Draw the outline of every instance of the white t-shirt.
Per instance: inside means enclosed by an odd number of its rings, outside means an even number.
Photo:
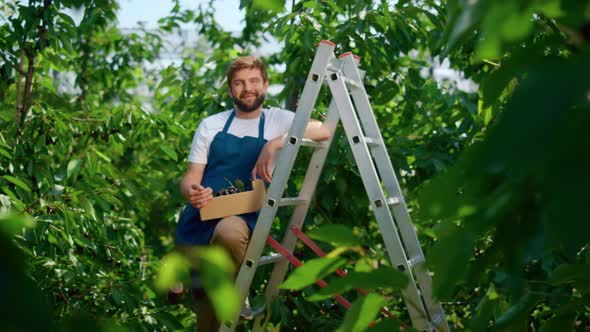
[[[221,112],[205,118],[199,125],[194,135],[188,160],[192,163],[207,164],[210,144],[217,133],[223,129],[230,115],[234,110]],[[288,132],[295,114],[296,113],[290,111],[272,107],[273,108],[263,109],[265,115],[264,132],[264,137],[267,141],[271,140]],[[251,119],[242,119],[235,116],[227,132],[240,138],[247,136],[258,137],[259,133],[259,125],[260,117]]]

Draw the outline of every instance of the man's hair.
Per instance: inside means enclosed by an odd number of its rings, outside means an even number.
[[[236,71],[247,68],[251,69],[255,68],[260,70],[262,77],[264,82],[268,82],[269,78],[266,69],[266,67],[263,61],[257,57],[253,56],[242,56],[244,57],[239,57],[235,60],[232,63],[226,72],[228,85],[231,84],[231,80],[233,77]]]

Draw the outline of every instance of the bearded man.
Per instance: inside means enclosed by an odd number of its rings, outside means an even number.
[[[188,202],[178,222],[175,235],[177,247],[184,252],[190,252],[195,246],[218,245],[226,249],[238,271],[243,259],[258,216],[258,212],[243,214],[204,222],[200,220],[199,209],[205,206],[213,197],[212,193],[228,186],[227,179],[240,179],[244,184],[259,176],[266,182],[271,182],[273,164],[276,154],[282,149],[294,116],[293,112],[276,108],[262,108],[269,85],[269,78],[264,64],[258,57],[246,56],[237,58],[227,70],[228,91],[235,104],[235,108],[215,114],[204,119],[199,125],[194,135],[190,152],[188,170],[180,185],[180,190]],[[209,300],[204,292],[199,292],[197,286],[196,299],[197,331],[215,331],[220,327]],[[331,132],[322,122],[311,119],[303,137],[318,141],[329,139]],[[251,311],[246,303],[241,316],[251,319]]]

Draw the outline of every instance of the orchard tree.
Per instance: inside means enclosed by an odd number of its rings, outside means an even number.
[[[226,31],[216,22],[213,1],[191,11],[175,1],[153,30],[142,28],[125,34],[116,26],[117,2],[104,0],[34,0],[3,2],[0,17],[0,203],[2,232],[12,240],[2,247],[7,281],[3,286],[10,299],[18,297],[17,289],[27,289],[21,296],[33,299],[34,305],[20,301],[2,304],[4,326],[31,330],[92,328],[96,329],[171,330],[191,329],[195,322],[187,297],[181,306],[166,305],[161,292],[187,274],[188,265],[179,256],[171,255],[175,222],[184,203],[177,187],[186,166],[186,157],[195,127],[202,118],[231,107],[223,80],[226,67],[237,55],[262,52],[265,38],[279,41],[280,51],[262,55],[271,69],[271,83],[282,85],[280,93],[270,96],[268,104],[295,110],[318,42],[324,38],[337,44],[337,53],[351,51],[361,57],[361,68],[366,71],[365,84],[434,277],[434,287],[453,329],[583,329],[588,323],[588,227],[584,217],[588,138],[589,113],[589,1],[531,1],[521,5],[505,1],[314,1],[240,1],[245,17],[243,30],[237,35]],[[403,321],[380,320],[375,328],[394,330],[410,322],[397,290],[404,285],[391,268],[346,139],[339,127],[305,226],[326,250],[337,249],[329,260],[312,260],[312,254],[298,247],[296,253],[308,263],[282,286],[295,291],[283,293],[265,319],[266,328],[363,330],[385,304]],[[355,299],[355,309],[346,313],[327,299],[332,292],[345,292],[357,285],[348,280],[317,295],[306,272],[328,264],[386,276],[373,296]],[[203,264],[212,264],[220,274],[208,277],[222,282],[206,285],[213,296],[219,316],[228,318],[239,306],[236,301],[224,301],[236,293],[222,272],[227,268],[223,254],[213,250],[203,253]],[[184,49],[180,62],[154,69],[169,36],[188,28],[198,32],[206,43]],[[463,91],[451,82],[438,80],[433,64],[447,61],[458,75],[475,82],[476,92]],[[309,153],[302,151],[286,194],[293,197],[300,186]],[[313,117],[321,118],[332,96],[322,92]],[[282,210],[272,232],[282,235],[289,215]],[[264,268],[256,275],[253,292],[260,294],[266,279]],[[35,307],[41,324],[26,318]],[[148,97],[138,92],[147,87]],[[105,324],[91,323],[99,317]],[[82,13],[78,21],[72,13]]]

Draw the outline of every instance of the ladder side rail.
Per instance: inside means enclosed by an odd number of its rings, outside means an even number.
[[[325,124],[330,130],[332,134],[323,148],[315,149],[312,155],[301,187],[299,196],[305,199],[305,203],[295,207],[284,236],[281,245],[291,253],[292,253],[297,243],[297,239],[290,230],[293,225],[302,227],[318,182],[327,156],[334,137],[335,130],[339,121],[339,114],[333,99],[328,108]],[[266,287],[266,302],[270,303],[279,295],[279,287],[285,277],[289,267],[289,261],[285,261],[277,262],[274,266],[268,283]]]
[[[247,250],[236,279],[236,285],[240,294],[240,304],[246,298],[269,233],[290,174],[307,125],[324,79],[324,74],[333,55],[334,45],[320,42],[302,94],[301,100],[284,146],[276,165],[276,170],[266,195],[265,201],[259,215],[256,226],[249,242]],[[239,319],[239,312],[236,312],[232,320],[222,323],[219,331],[234,331]]]
[[[343,125],[370,201],[382,234],[392,234],[383,237],[390,259],[396,267],[403,266],[403,272],[408,278],[409,282],[407,287],[402,290],[402,295],[404,299],[414,327],[420,330],[431,330],[430,323],[418,289],[409,266],[407,258],[395,225],[391,211],[388,207],[376,170],[362,132],[360,124],[357,118],[344,80],[340,79],[341,72],[329,74],[328,81],[339,111]],[[356,137],[358,141],[354,142]]]
[[[437,320],[444,324],[440,325],[438,329],[442,331],[450,331],[448,324],[444,318],[444,311],[441,304],[434,299],[432,292],[432,279],[424,263],[424,254],[413,225],[390,158],[385,145],[362,81],[362,73],[358,68],[358,64],[352,56],[350,55],[342,58],[343,64],[343,71],[348,78],[357,83],[350,91],[363,125],[369,137],[378,140],[379,144],[373,147],[375,162],[389,196],[396,196],[400,203],[393,205],[392,209],[405,247],[411,260],[415,258],[422,261],[414,269],[428,312],[432,320]]]
[[[358,83],[355,87],[350,87],[350,92],[357,110],[359,117],[368,137],[375,139],[380,143],[372,148],[376,166],[389,196],[394,196],[399,199],[399,203],[393,206],[394,213],[406,250],[410,258],[424,256],[408,212],[406,204],[391,161],[385,145],[366,92],[362,83],[359,71],[352,55],[341,58],[343,62],[343,73],[349,78]]]

